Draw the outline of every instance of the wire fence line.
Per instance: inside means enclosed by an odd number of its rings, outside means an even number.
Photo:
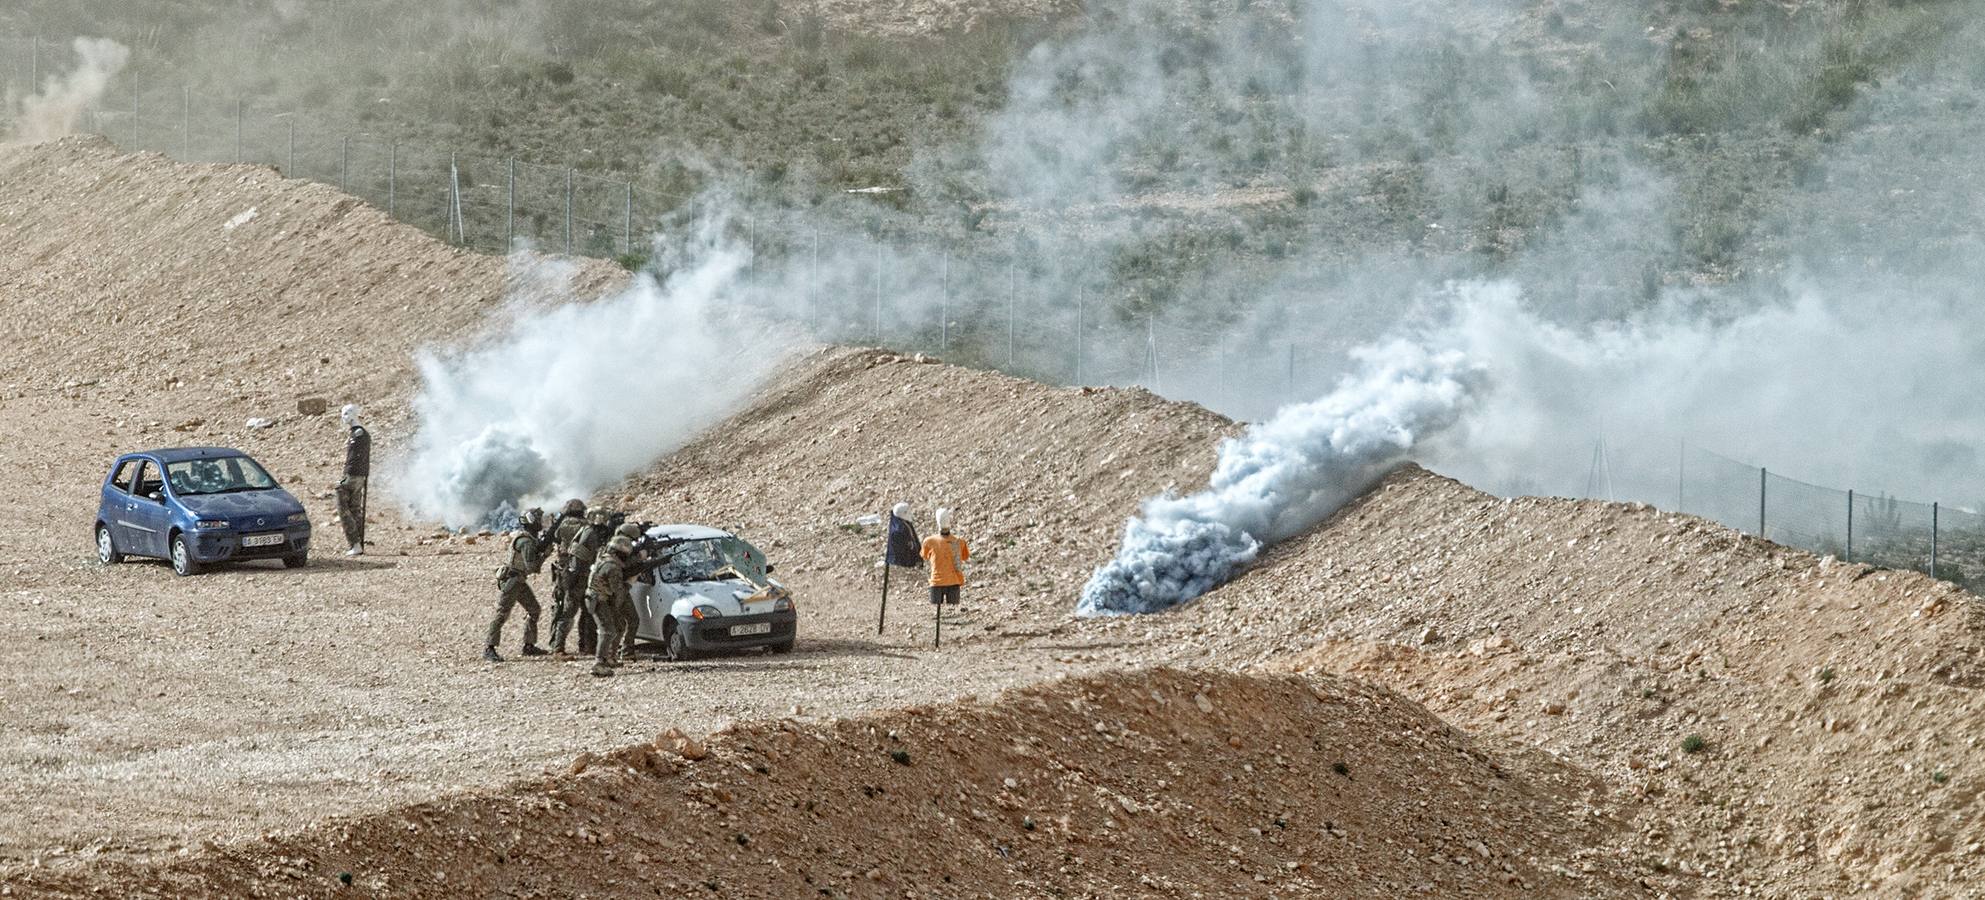
[[[1240,338],[1228,329],[1166,320],[1156,309],[1111,290],[1111,277],[1061,234],[1019,235],[1008,245],[968,254],[925,247],[915,235],[823,230],[815,217],[771,215],[746,200],[747,213],[731,227],[749,258],[741,295],[782,297],[777,312],[803,323],[817,339],[949,355],[964,350],[986,364],[1042,381],[1067,384],[1138,384],[1254,420],[1329,388],[1335,367],[1316,364],[1288,311],[1255,329],[1271,337]],[[266,163],[291,177],[331,184],[453,244],[485,252],[504,253],[521,243],[570,254],[638,261],[663,217],[694,198],[637,179],[399,140],[378,133],[330,129],[294,110],[272,109],[243,98],[219,100],[181,87],[151,87],[130,79],[89,112],[84,127],[130,149],[155,150],[188,162]],[[1810,484],[1686,445],[1679,459],[1677,508],[1800,549],[1885,567],[1920,571],[1970,587],[1985,586],[1985,516],[1942,506]],[[70,46],[45,40],[0,38],[0,93],[18,98],[76,63]],[[1596,480],[1584,492],[1597,497]]]
[[[1932,502],[1926,503],[1811,484],[1744,463],[1698,447],[1684,446],[1680,454],[1677,503],[1680,511],[1702,516],[1787,546],[1879,567],[1919,571],[1973,590],[1985,587],[1985,515]]]

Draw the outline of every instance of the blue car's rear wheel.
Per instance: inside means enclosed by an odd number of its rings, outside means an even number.
[[[99,524],[96,530],[96,542],[97,554],[100,562],[106,565],[116,564],[123,561],[123,554],[116,548],[113,536],[107,525]]]
[[[199,564],[193,558],[185,536],[181,534],[174,534],[171,540],[170,551],[170,560],[175,574],[181,576],[189,576],[197,574],[200,568]]]

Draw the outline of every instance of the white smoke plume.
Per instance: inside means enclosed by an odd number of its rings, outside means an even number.
[[[706,225],[669,276],[640,275],[620,293],[597,301],[518,312],[497,338],[454,356],[426,352],[418,361],[423,383],[415,408],[419,426],[397,492],[414,513],[459,527],[475,524],[501,506],[548,505],[593,491],[651,463],[721,417],[750,392],[780,358],[781,339],[729,311],[746,255],[723,241],[720,226]]]
[[[75,133],[84,113],[103,96],[113,78],[125,67],[131,53],[127,47],[109,38],[75,38],[74,48],[78,61],[77,67],[66,75],[49,77],[36,93],[20,99],[14,112],[13,140],[29,143],[50,140]]]
[[[1163,496],[1147,501],[1140,516],[1128,522],[1118,556],[1095,572],[1083,590],[1077,613],[1083,616],[1151,612],[1189,601],[1223,582],[1254,559],[1261,548],[1312,526],[1373,484],[1426,437],[1450,427],[1463,415],[1479,388],[1480,373],[1462,353],[1402,340],[1356,351],[1357,370],[1321,399],[1288,407],[1220,448],[1218,462],[1207,489],[1185,497]]]

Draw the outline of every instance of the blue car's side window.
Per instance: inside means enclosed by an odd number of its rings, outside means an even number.
[[[111,483],[114,488],[125,493],[130,493],[139,465],[139,460],[123,460],[113,471]]]
[[[162,493],[164,486],[162,475],[157,464],[149,460],[145,460],[138,479],[137,488],[133,493],[141,497],[148,497],[155,493]]]

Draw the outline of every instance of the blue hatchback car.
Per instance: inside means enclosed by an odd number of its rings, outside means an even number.
[[[311,528],[304,506],[251,457],[233,448],[198,447],[153,450],[119,456],[104,481],[94,528],[98,558],[105,564],[121,562],[126,555],[168,559],[177,575],[194,575],[205,565],[234,560],[279,559],[289,568],[306,566]]]

